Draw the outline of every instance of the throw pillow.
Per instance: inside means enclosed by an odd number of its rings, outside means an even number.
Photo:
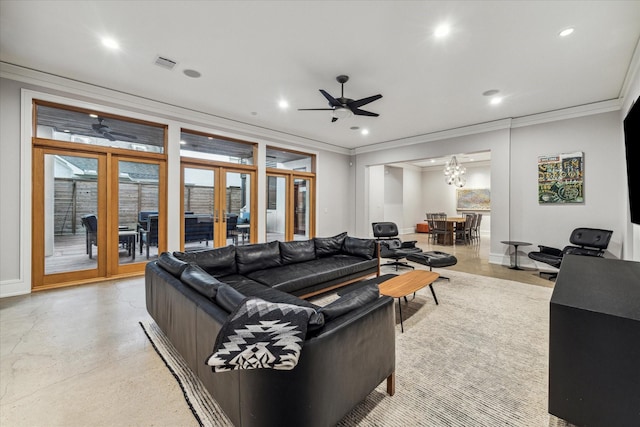
[[[332,237],[317,237],[313,239],[315,244],[316,256],[320,258],[337,254],[341,252],[344,241],[347,236],[347,231],[339,234]]]
[[[218,290],[221,284],[218,280],[210,275],[196,264],[189,264],[182,273],[180,277],[181,281],[203,295],[211,299],[215,298]]]

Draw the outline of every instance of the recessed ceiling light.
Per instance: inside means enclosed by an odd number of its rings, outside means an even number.
[[[98,115],[96,114],[92,114],[94,113],[88,115],[92,118],[98,118]]]
[[[102,38],[102,45],[106,47],[113,50],[116,50],[120,48],[119,43],[114,39],[109,37],[106,37]]]
[[[186,69],[182,72],[187,76],[193,78],[197,78],[201,77],[201,73],[196,70],[190,69]]]
[[[559,36],[561,37],[565,37],[568,36],[574,32],[574,28],[570,28],[572,27],[568,28],[567,28],[559,32]]]
[[[367,135],[369,134],[369,130],[367,129],[362,129],[361,132],[362,135]]]
[[[442,24],[435,29],[434,34],[437,38],[441,38],[446,36],[450,33],[450,29],[449,25],[446,24]]]
[[[497,105],[501,103],[503,99],[504,98],[496,96],[492,98],[491,97],[490,104],[493,105]]]
[[[278,102],[278,106],[282,109],[286,109],[289,108],[289,103],[285,100],[281,100]]]

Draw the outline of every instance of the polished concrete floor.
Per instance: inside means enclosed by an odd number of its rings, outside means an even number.
[[[197,426],[196,422],[189,409],[176,382],[149,343],[138,322],[149,318],[145,307],[143,278],[130,279],[40,292],[0,300],[0,426]],[[488,263],[488,237],[484,237],[479,245],[431,246],[425,234],[403,235],[403,240],[417,240],[422,250],[439,250],[454,254],[460,262],[450,269],[544,286],[553,286],[553,282],[539,278],[536,271],[518,271]],[[394,272],[392,267],[384,267],[383,272]]]

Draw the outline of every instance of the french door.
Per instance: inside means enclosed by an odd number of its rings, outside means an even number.
[[[147,161],[121,154],[87,150],[65,149],[61,143],[61,148],[34,147],[33,154],[32,277],[34,290],[94,281],[99,279],[141,273],[147,259],[141,255],[141,235],[138,219],[139,211],[152,210],[156,213],[158,230],[166,230],[165,209],[160,189],[164,187],[164,162],[151,160]],[[156,244],[156,254],[166,246],[165,233],[159,232]]]
[[[267,205],[266,220],[267,242],[276,240],[285,241],[311,239],[315,234],[315,177],[312,173],[289,172],[269,170],[267,174]]]
[[[206,162],[182,161],[182,205],[181,238],[182,250],[196,250],[208,247],[221,247],[231,245],[241,245],[255,242],[256,218],[250,214],[255,211],[255,196],[252,190],[255,179],[255,171],[253,167],[234,166],[234,167],[213,165]]]

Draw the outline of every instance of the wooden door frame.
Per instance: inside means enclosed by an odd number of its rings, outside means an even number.
[[[226,176],[227,172],[246,174],[250,176],[250,180],[251,191],[249,203],[249,210],[251,214],[249,238],[250,243],[256,243],[257,223],[257,194],[255,190],[257,186],[257,174],[255,166],[247,165],[235,165],[221,162],[197,159],[185,157],[181,159],[180,172],[181,172],[180,201],[180,217],[184,219],[184,192],[185,186],[184,177],[185,169],[197,169],[214,171],[214,179],[213,239],[213,247],[222,247],[226,246]],[[184,250],[184,221],[181,221],[180,230],[180,244],[181,250]]]
[[[309,192],[309,206],[307,206],[309,213],[309,219],[308,230],[309,238],[314,238],[316,230],[316,217],[315,213],[316,209],[315,190],[315,173],[287,170],[272,168],[268,168],[266,172],[266,177],[280,177],[285,178],[285,233],[284,240],[289,241],[294,239],[295,195],[295,179],[303,179],[309,182],[307,189]],[[268,193],[268,184],[265,189]]]
[[[106,249],[98,252],[96,257],[97,267],[94,269],[80,270],[49,274],[45,274],[45,260],[43,239],[45,234],[44,225],[44,193],[45,167],[44,160],[47,155],[67,155],[79,157],[95,158],[98,162],[98,171],[107,169],[107,155],[103,153],[82,152],[78,150],[64,150],[35,146],[32,151],[32,213],[31,217],[32,231],[32,291],[62,287],[70,284],[90,282],[107,276],[107,268],[106,261],[110,243],[107,238],[107,225],[105,221],[98,221],[97,241]],[[107,175],[98,173],[97,177],[98,195],[98,203],[96,215],[100,218],[106,218],[107,200]]]

